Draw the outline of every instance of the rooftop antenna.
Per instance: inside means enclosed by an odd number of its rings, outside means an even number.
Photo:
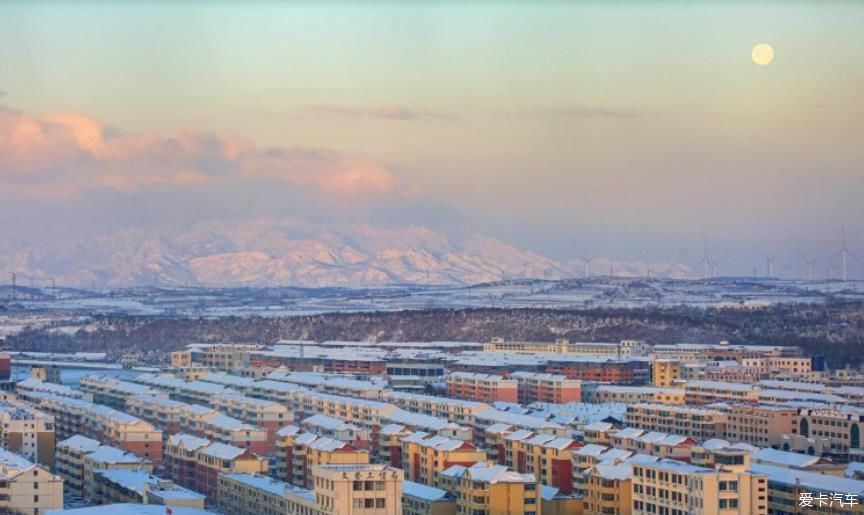
[[[703,265],[703,279],[709,279],[709,268],[711,265],[711,259],[708,254],[708,240],[706,236],[704,244],[703,257],[696,264],[696,266]]]
[[[774,274],[774,263],[776,256],[768,255],[770,254],[765,253],[766,261],[766,278],[773,278]]]
[[[840,250],[836,255],[842,255],[842,279],[845,283],[848,279],[847,260],[849,255],[858,261],[858,257],[851,253],[848,248],[846,242],[845,223],[841,227],[842,241],[842,245]]]
[[[801,258],[807,266],[807,279],[810,283],[814,280],[815,272],[815,264],[818,260],[818,258],[811,259],[807,259],[803,254],[799,254]]]

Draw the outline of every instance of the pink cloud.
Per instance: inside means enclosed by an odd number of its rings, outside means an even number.
[[[127,191],[153,185],[192,187],[210,182],[267,180],[312,190],[324,195],[346,196],[359,195],[394,195],[400,193],[400,185],[395,175],[377,163],[350,160],[334,152],[289,148],[259,149],[249,141],[239,137],[199,131],[182,130],[171,136],[155,134],[126,134],[82,114],[62,114],[46,116],[31,116],[7,110],[0,112],[0,190],[10,186],[25,194],[47,197],[72,196],[86,189],[105,188]]]

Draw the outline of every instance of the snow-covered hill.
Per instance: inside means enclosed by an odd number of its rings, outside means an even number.
[[[401,229],[388,229],[362,225],[323,229],[293,220],[258,220],[240,224],[206,223],[172,231],[125,230],[85,240],[59,241],[37,245],[0,243],[0,274],[5,278],[16,272],[20,284],[50,285],[52,278],[58,285],[69,286],[203,285],[212,286],[276,285],[311,287],[336,286],[364,286],[394,284],[473,284],[509,279],[533,278],[554,279],[583,276],[585,266],[581,260],[556,261],[492,238],[477,235],[456,243],[427,228],[413,226]],[[590,262],[590,275],[607,275],[611,269],[616,276],[630,277],[650,274],[659,277],[691,278],[694,272],[688,267],[674,263],[623,263],[600,258]]]

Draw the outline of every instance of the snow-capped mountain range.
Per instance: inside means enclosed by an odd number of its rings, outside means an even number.
[[[585,268],[581,260],[556,261],[498,240],[482,236],[472,236],[457,244],[440,234],[426,228],[414,226],[400,229],[389,229],[360,225],[325,229],[296,221],[259,220],[237,224],[200,223],[181,230],[165,231],[129,229],[83,240],[57,241],[37,245],[0,242],[0,269],[5,283],[14,271],[20,284],[50,285],[53,279],[58,286],[107,287],[158,285],[326,287],[331,286],[371,286],[393,284],[474,284],[501,280],[526,278],[557,279],[583,276]],[[689,267],[674,263],[631,263],[598,258],[590,262],[589,275],[608,275],[611,268],[616,276],[632,277],[650,275],[673,278],[693,278],[695,273]]]

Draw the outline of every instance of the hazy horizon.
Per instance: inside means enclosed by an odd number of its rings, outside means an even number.
[[[229,228],[268,219],[291,220],[324,233],[360,225],[397,233],[421,226],[458,247],[477,234],[562,262],[595,255],[623,262],[671,262],[697,268],[706,241],[722,275],[765,275],[765,254],[776,255],[775,275],[806,278],[806,259],[818,258],[816,276],[840,275],[841,226],[845,224],[849,250],[864,260],[864,31],[864,4],[852,2],[683,3],[657,1],[610,6],[602,3],[373,4],[183,3],[0,3],[0,219],[0,270],[15,270],[11,249],[27,246],[44,255],[123,231],[167,235],[208,224]],[[772,63],[760,67],[751,60],[752,47],[769,43],[776,53]],[[849,258],[849,278],[864,278],[864,262]]]

